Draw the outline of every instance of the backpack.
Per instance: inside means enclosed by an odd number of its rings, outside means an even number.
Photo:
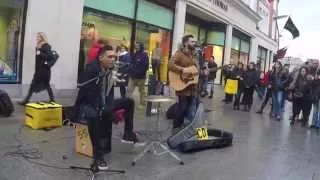
[[[59,57],[59,55],[55,50],[51,50],[48,54],[48,61],[47,62],[49,67],[55,66],[54,65],[57,61]]]
[[[6,117],[8,117],[13,113],[14,109],[13,103],[12,102],[9,96],[5,91],[1,90],[0,91],[0,114]]]

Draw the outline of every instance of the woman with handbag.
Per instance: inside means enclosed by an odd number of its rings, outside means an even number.
[[[29,101],[33,93],[37,93],[44,90],[47,90],[51,102],[55,101],[54,100],[54,95],[52,90],[50,86],[51,72],[50,60],[51,61],[50,55],[51,51],[51,47],[48,43],[47,36],[42,32],[38,32],[37,35],[36,58],[35,56],[35,71],[29,90],[27,95],[23,101],[19,102],[18,103],[18,104],[23,105],[27,104]]]
[[[309,71],[307,67],[301,67],[298,74],[295,79],[290,86],[291,94],[293,102],[292,110],[293,112],[293,116],[290,124],[293,125],[297,116],[299,115],[302,110],[303,116],[302,125],[300,126],[305,126],[308,121],[311,110],[312,104],[312,99],[311,95],[312,89],[313,78],[309,76]]]

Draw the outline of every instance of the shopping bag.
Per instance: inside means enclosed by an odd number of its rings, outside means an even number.
[[[225,93],[230,94],[237,94],[238,90],[238,80],[236,80],[228,79],[225,87]]]

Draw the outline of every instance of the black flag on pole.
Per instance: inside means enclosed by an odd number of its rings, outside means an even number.
[[[298,37],[299,37],[300,34],[299,31],[293,22],[291,18],[292,17],[289,17],[284,27],[286,29],[292,34],[293,38],[294,39]]]

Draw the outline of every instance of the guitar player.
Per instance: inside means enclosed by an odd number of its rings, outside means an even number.
[[[181,75],[181,77],[189,77],[193,75],[185,68],[193,66],[199,67],[197,60],[197,54],[195,50],[196,40],[192,35],[187,35],[182,38],[182,46],[176,51],[171,60],[168,67],[170,71],[177,73]],[[183,128],[184,118],[192,104],[192,103],[197,96],[198,90],[198,84],[191,84],[184,89],[180,91],[176,91],[176,95],[178,96],[178,103],[176,111],[176,117],[173,122],[173,132],[177,132]]]

